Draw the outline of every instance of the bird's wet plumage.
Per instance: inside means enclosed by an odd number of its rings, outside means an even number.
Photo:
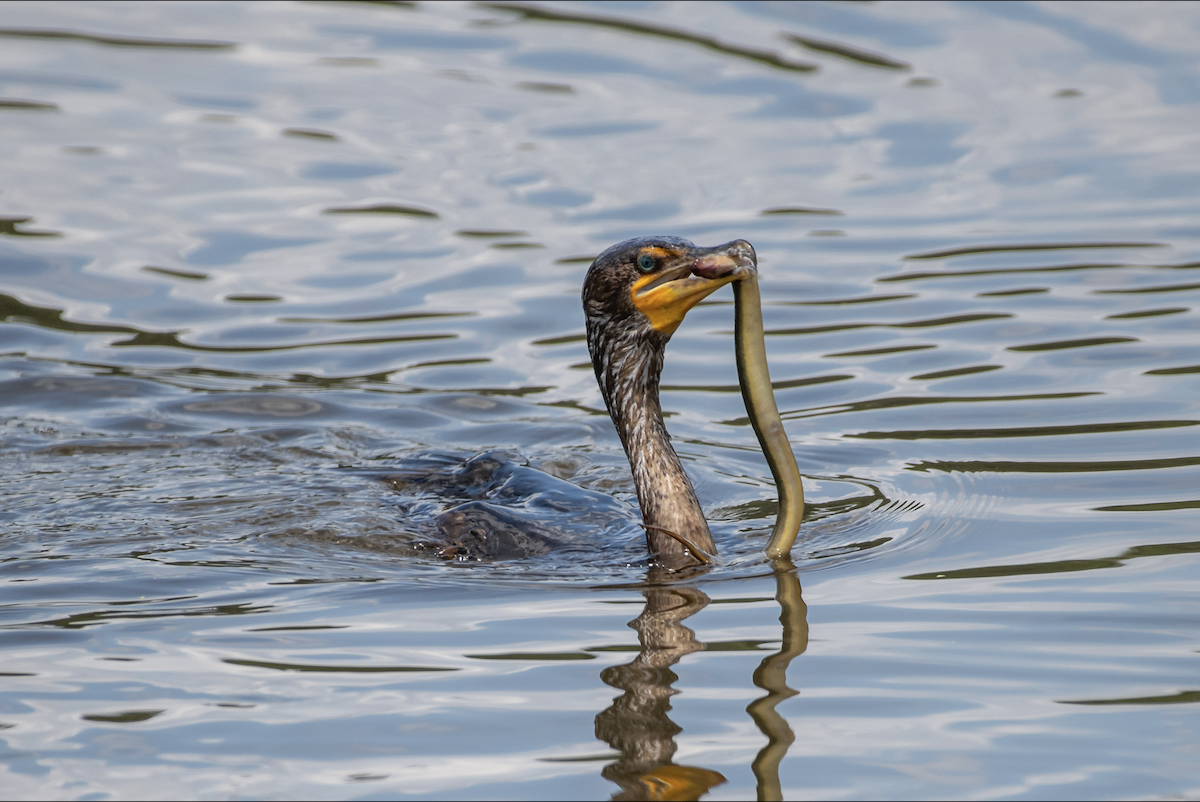
[[[651,554],[664,567],[675,569],[704,563],[703,554],[715,554],[715,545],[692,484],[670,442],[661,412],[659,385],[666,345],[686,311],[711,292],[755,268],[754,250],[747,242],[738,240],[716,248],[699,248],[679,237],[654,237],[626,241],[604,251],[589,267],[582,294],[587,326],[588,346],[599,387],[630,462]]]
[[[538,557],[556,550],[594,546],[596,537],[615,527],[619,529],[633,525],[627,505],[608,494],[589,490],[523,463],[517,456],[494,450],[463,459],[462,455],[433,453],[407,460],[402,468],[377,476],[406,498],[410,507],[407,524],[425,532],[414,544],[420,553],[458,562],[484,562]]]

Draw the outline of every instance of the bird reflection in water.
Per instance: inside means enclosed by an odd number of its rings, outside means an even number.
[[[595,718],[595,735],[621,754],[620,759],[604,768],[601,775],[621,787],[613,800],[696,800],[727,779],[720,773],[706,768],[674,764],[675,737],[683,730],[668,717],[678,675],[671,668],[684,657],[706,647],[683,622],[706,607],[712,601],[701,589],[686,586],[650,585],[641,590],[646,601],[642,614],[628,624],[638,633],[640,652],[630,663],[606,668],[600,675],[604,682],[624,693]],[[747,706],[747,712],[769,741],[752,762],[759,800],[782,800],[779,766],[795,736],[775,706],[798,693],[786,685],[786,672],[791,660],[806,649],[809,634],[799,578],[789,561],[775,561],[776,597],[781,609],[782,639],[781,649],[765,658],[753,674],[753,683],[768,693]]]
[[[703,768],[677,765],[672,762],[677,746],[673,738],[683,730],[669,718],[670,698],[678,692],[671,687],[678,677],[671,669],[682,657],[705,648],[682,622],[708,605],[710,598],[698,588],[653,586],[642,589],[646,604],[641,614],[629,624],[638,634],[641,650],[630,663],[605,669],[600,676],[605,683],[624,692],[609,708],[596,716],[594,733],[622,755],[618,761],[605,767],[601,775],[620,786],[622,790],[612,798],[619,800],[674,800],[697,799],[712,787],[727,781],[722,774]]]

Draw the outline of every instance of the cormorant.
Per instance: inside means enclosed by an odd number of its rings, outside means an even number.
[[[798,470],[776,409],[765,359],[755,251],[748,241],[736,240],[714,248],[699,248],[684,238],[659,236],[629,240],[608,248],[596,258],[587,272],[582,293],[589,351],[600,389],[630,462],[650,553],[658,564],[673,570],[710,562],[717,549],[692,485],[672,446],[662,418],[658,389],[666,345],[690,308],[721,287],[735,281],[737,354],[740,383],[750,418],[776,480],[781,507],[767,553],[771,558],[787,557],[803,514],[803,497]]]

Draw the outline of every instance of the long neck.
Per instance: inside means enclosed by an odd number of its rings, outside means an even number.
[[[602,336],[589,337],[597,377],[608,408],[630,462],[651,554],[667,568],[679,568],[700,563],[691,550],[668,532],[676,534],[707,554],[715,554],[715,546],[692,485],[671,443],[663,421],[659,398],[659,382],[663,364],[663,352],[667,337],[655,334],[649,339],[628,336],[609,339]]]

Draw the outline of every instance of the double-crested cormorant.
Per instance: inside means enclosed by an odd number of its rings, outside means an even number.
[[[713,248],[700,248],[678,237],[652,237],[624,241],[602,252],[589,268],[582,292],[589,352],[601,391],[630,463],[651,555],[662,567],[677,569],[709,562],[716,549],[697,496],[670,441],[661,413],[658,389],[666,345],[688,310],[719,288],[734,281],[737,312],[737,357],[740,382],[750,418],[776,480],[781,506],[767,555],[784,558],[790,550],[803,513],[803,499],[798,470],[777,412],[766,366],[757,283],[757,264],[753,246],[741,239]]]

